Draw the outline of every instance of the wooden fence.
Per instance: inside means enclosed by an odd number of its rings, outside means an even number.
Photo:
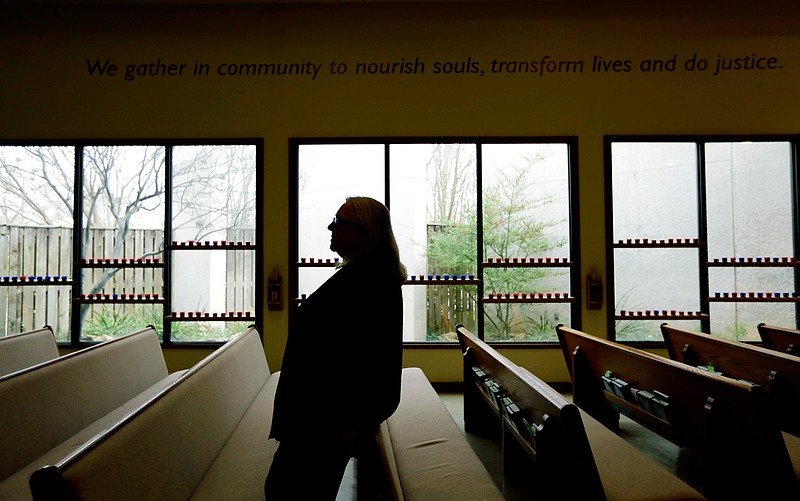
[[[226,261],[226,311],[250,311],[255,313],[257,307],[255,299],[255,285],[260,278],[255,276],[255,259],[251,253],[233,252],[227,252]],[[228,229],[226,238],[228,241],[243,242],[256,242],[255,229]]]
[[[478,307],[475,295],[477,291],[475,286],[455,285],[427,286],[427,329],[430,335],[440,336],[439,340],[455,340],[455,328],[457,324],[462,324],[474,330],[477,325],[477,313]]]
[[[37,276],[64,276],[72,278],[72,228],[26,227],[0,225],[0,276],[7,277],[28,275]],[[50,325],[61,341],[67,338],[70,328],[71,295],[71,285],[41,287],[37,286],[0,286],[0,335],[9,335]]]
[[[73,280],[72,239],[72,228],[42,227],[27,227],[0,225],[0,277],[29,275],[38,276],[65,276]],[[0,286],[0,337],[50,325],[60,341],[68,341],[72,309],[71,285],[31,286]],[[164,268],[87,268],[83,270],[81,293],[86,294],[107,293],[130,294],[164,294]],[[88,232],[84,258],[123,257],[127,258],[154,257],[163,259],[163,230],[131,230],[123,242],[116,242],[117,231],[112,229],[96,229]],[[251,253],[226,252],[225,311],[255,311],[255,260]],[[255,241],[254,230],[231,229],[226,236],[227,241]],[[143,305],[130,304],[113,305],[115,315],[132,314]],[[91,321],[93,316],[99,314],[102,308],[87,308],[85,321]]]

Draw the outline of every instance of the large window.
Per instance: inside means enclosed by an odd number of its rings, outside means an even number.
[[[257,309],[260,292],[257,219],[256,176],[259,170],[261,144],[253,141],[231,143],[226,141],[208,144],[150,142],[142,144],[77,143],[62,145],[0,145],[2,212],[0,216],[0,263],[2,270],[0,320],[3,336],[50,324],[60,342],[80,343],[105,340],[154,325],[165,343],[223,341],[258,320]]]
[[[328,249],[329,237],[326,227],[347,196],[366,195],[389,205],[402,260],[410,273],[404,289],[404,338],[406,342],[455,342],[455,325],[462,324],[491,341],[556,341],[554,327],[559,323],[578,326],[580,308],[575,256],[577,224],[569,215],[576,214],[574,144],[572,139],[523,139],[476,142],[461,138],[457,140],[374,141],[370,140],[336,141],[298,140],[292,145],[297,179],[295,259],[298,279],[293,293],[299,302],[331,275],[338,258]]]
[[[659,324],[667,322],[737,340],[758,340],[757,324],[762,322],[794,328],[798,325],[797,274],[797,220],[795,140],[779,138],[708,138],[608,138],[607,143],[610,188],[609,237],[613,249],[608,253],[614,309],[610,312],[610,331],[621,341],[661,341]]]

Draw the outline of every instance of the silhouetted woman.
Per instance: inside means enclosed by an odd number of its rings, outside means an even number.
[[[278,501],[286,499],[333,500],[336,496],[349,459],[371,447],[378,425],[393,413],[399,403],[402,362],[402,329],[403,311],[401,287],[406,278],[406,269],[401,263],[387,208],[376,200],[366,197],[349,197],[339,209],[328,228],[331,232],[330,248],[343,258],[337,271],[299,306],[287,342],[277,388],[270,437],[280,441],[264,485],[267,501]],[[359,478],[369,465],[359,463]]]

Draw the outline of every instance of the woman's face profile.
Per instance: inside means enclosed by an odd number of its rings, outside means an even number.
[[[364,245],[366,238],[365,229],[356,221],[354,211],[351,205],[347,202],[339,208],[333,221],[328,227],[331,232],[331,236],[330,249],[344,258],[350,256],[356,251]]]

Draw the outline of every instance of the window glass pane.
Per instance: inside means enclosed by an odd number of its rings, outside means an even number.
[[[313,292],[328,279],[332,276],[335,271],[334,266],[325,266],[323,267],[303,267],[298,270],[298,292],[301,298],[309,295]]]
[[[699,253],[696,246],[699,237],[698,184],[697,148],[695,143],[649,142],[616,142],[611,145],[611,171],[613,206],[613,243],[625,245],[643,243],[641,247],[614,249],[614,291],[615,339],[621,341],[663,341],[659,327],[665,320],[627,319],[619,316],[647,316],[650,312],[680,316],[701,314],[699,287]],[[670,318],[669,323],[700,328],[700,321]]]
[[[623,312],[672,311],[672,310],[696,313],[700,311],[698,285],[699,267],[697,250],[692,248],[686,249],[663,248],[659,249],[619,249],[614,249],[615,269],[615,312]],[[629,340],[642,340],[663,341],[658,325],[665,320],[653,322],[636,320],[637,328],[627,327],[625,335]]]
[[[788,267],[709,267],[710,292],[714,301],[711,305],[711,333],[731,339],[758,341],[757,325],[762,322],[773,325],[795,326],[795,307],[790,298],[794,289],[794,268]],[[768,295],[780,302],[764,302]],[[737,301],[733,301],[733,296],[743,296]],[[725,301],[725,296],[730,297],[731,301]]]
[[[73,227],[74,185],[74,148],[69,146],[32,146],[28,147],[14,146],[0,146],[0,166],[3,174],[0,178],[0,192],[2,196],[0,204],[0,223],[22,226],[45,227]]]
[[[332,260],[340,257],[330,250],[330,232],[327,228],[341,205],[351,196],[367,196],[385,203],[385,157],[383,144],[348,144],[344,145],[303,145],[299,146],[298,185],[298,254],[300,258]],[[332,269],[320,273],[306,272],[299,274],[299,291],[312,292],[329,277]]]
[[[749,296],[762,297],[768,292],[773,296],[788,294],[794,290],[794,269],[789,267],[784,268],[774,267],[765,268],[747,267],[709,267],[709,285],[712,296],[717,296],[722,293],[737,294],[743,293]]]
[[[485,144],[483,148],[483,202],[484,258],[495,257],[569,257],[569,165],[567,144]]]
[[[83,215],[82,258],[105,266],[84,269],[82,293],[96,295],[145,294],[158,295],[163,301],[163,274],[160,267],[132,269],[112,266],[115,260],[157,259],[163,264],[164,239],[163,234],[165,212],[165,148],[160,146],[92,146],[83,149]],[[86,333],[102,330],[103,326],[126,322],[146,308],[136,304],[123,304],[110,308],[83,304],[80,310],[81,320],[81,340],[86,339]],[[152,324],[160,331],[163,326],[163,319]]]
[[[672,238],[697,238],[698,228],[696,147],[694,143],[612,143],[613,223],[615,241],[631,238],[665,239]]]
[[[0,146],[0,278],[5,283],[0,288],[0,336],[6,336],[50,325],[58,341],[68,341],[70,336],[72,261],[72,236],[74,201],[74,173],[75,149],[68,146]],[[13,281],[20,281],[25,277],[27,285],[7,285]],[[32,279],[36,285],[30,285]]]
[[[255,242],[256,200],[256,148],[252,145],[204,145],[200,146],[177,146],[173,148],[172,176],[173,180],[172,195],[172,237],[177,240],[213,241],[218,240]]]
[[[531,258],[565,259],[570,256],[569,230],[570,226],[569,162],[568,147],[564,144],[485,144],[482,149],[483,161],[483,259],[509,258],[527,261]],[[489,303],[485,305],[485,340],[506,340],[555,341],[555,325],[561,323],[569,325],[569,303],[545,302],[533,304],[515,304]],[[570,296],[570,269],[566,267],[529,267],[525,268],[488,268],[484,270],[484,282],[485,294],[528,293],[556,293],[565,298]]]
[[[0,287],[0,308],[4,308],[0,315],[0,337],[16,334],[31,330],[38,329],[45,325],[51,326],[58,342],[69,342],[70,332],[71,306],[71,285],[26,286],[5,285]]]
[[[448,285],[411,286],[405,287],[403,291],[405,302],[404,308],[408,308],[409,298],[419,301],[424,301],[425,307],[414,312],[420,315],[414,319],[419,323],[424,322],[426,338],[403,338],[407,341],[457,341],[455,328],[458,324],[462,324],[468,329],[474,330],[477,323],[477,285]],[[408,319],[408,311],[405,318]]]
[[[472,144],[394,144],[390,146],[391,204],[392,221],[402,260],[411,275],[475,275],[477,266],[476,221],[476,146]],[[404,340],[409,341],[453,341],[456,324],[461,323],[476,332],[477,320],[475,316],[477,287],[473,285],[446,285],[413,285],[404,288]]]
[[[172,255],[172,311],[181,318],[191,313],[195,316],[239,317],[252,318],[256,311],[255,294],[255,286],[258,279],[255,275],[255,250],[250,249],[232,250],[205,250],[188,248],[173,250]],[[173,341],[214,341],[227,338],[245,329],[236,330],[230,322],[211,320],[196,322],[181,320],[172,324]]]
[[[163,296],[163,268],[155,265],[155,260],[162,264],[161,255],[163,251],[163,231],[151,229],[130,229],[123,231],[117,228],[92,228],[84,231],[88,246],[84,248],[82,262],[86,263],[82,269],[82,294],[144,294]],[[150,261],[151,266],[130,267],[114,266],[123,262],[123,259],[136,261],[140,259],[144,262]],[[116,244],[120,239],[122,243],[118,250]]]
[[[204,316],[251,317],[256,313],[255,296],[257,279],[255,275],[256,215],[256,149],[254,145],[198,145],[173,147],[172,238],[175,243],[197,242],[203,245],[222,246],[236,246],[233,250],[222,248],[211,250],[192,248],[177,248],[172,253],[172,310],[182,318],[190,312]],[[171,334],[173,341],[223,341],[248,327],[246,322],[180,320],[172,323]]]
[[[711,333],[715,336],[742,341],[761,341],[757,328],[758,323],[765,323],[769,325],[787,326],[793,329],[795,325],[795,304],[791,302],[712,302],[710,306],[711,326]]]
[[[557,323],[569,324],[571,307],[569,303],[519,303],[499,302],[484,304],[484,333],[486,341],[549,342],[558,342],[555,329]]]
[[[675,327],[697,332],[701,332],[701,324],[699,320],[660,319],[646,320],[639,320],[617,319],[615,322],[615,341],[623,342],[628,341],[646,341],[663,342],[663,337],[661,333],[660,327],[665,321]]]
[[[83,205],[84,229],[88,231],[96,228],[116,230],[115,237],[126,237],[128,229],[163,229],[164,219],[164,192],[165,188],[164,159],[165,149],[161,146],[93,146],[84,148],[83,169]],[[103,242],[102,255],[96,257],[122,257],[123,241],[118,238]],[[145,257],[136,254],[126,257]]]
[[[625,263],[624,267],[615,268],[615,296],[617,300],[617,310],[675,309],[682,310],[699,310],[699,298],[697,282],[699,271],[697,253],[696,249],[634,249],[615,249],[615,263]]]
[[[484,295],[488,298],[484,306],[485,322],[484,331],[485,339],[489,341],[556,341],[555,328],[559,323],[569,325],[571,303],[566,302],[570,295],[570,276],[566,268],[510,268],[484,268]],[[535,302],[525,303],[526,299]]]
[[[230,321],[221,322],[213,321],[185,321],[173,322],[171,325],[171,337],[172,341],[177,343],[184,342],[225,342],[235,335],[244,331],[253,324],[252,319],[244,322]]]
[[[706,162],[709,257],[736,257],[793,256],[791,170],[790,143],[746,143],[714,143],[706,145]]]
[[[793,303],[760,302],[758,296],[787,294],[794,291],[794,268],[752,265],[753,260],[764,262],[794,256],[792,209],[791,145],[787,142],[728,142],[706,144],[706,162],[709,250],[709,260],[745,261],[745,265],[709,268],[709,284],[712,297],[723,294],[749,296],[744,301],[712,303],[711,330],[713,334],[732,339],[759,340],[756,325],[762,322],[795,326],[795,308]]]
[[[159,340],[161,339],[163,320],[163,304],[102,303],[82,304],[82,312],[84,312],[84,322],[81,329],[81,341],[90,342],[100,342],[112,339],[144,329],[150,324],[157,328]]]

